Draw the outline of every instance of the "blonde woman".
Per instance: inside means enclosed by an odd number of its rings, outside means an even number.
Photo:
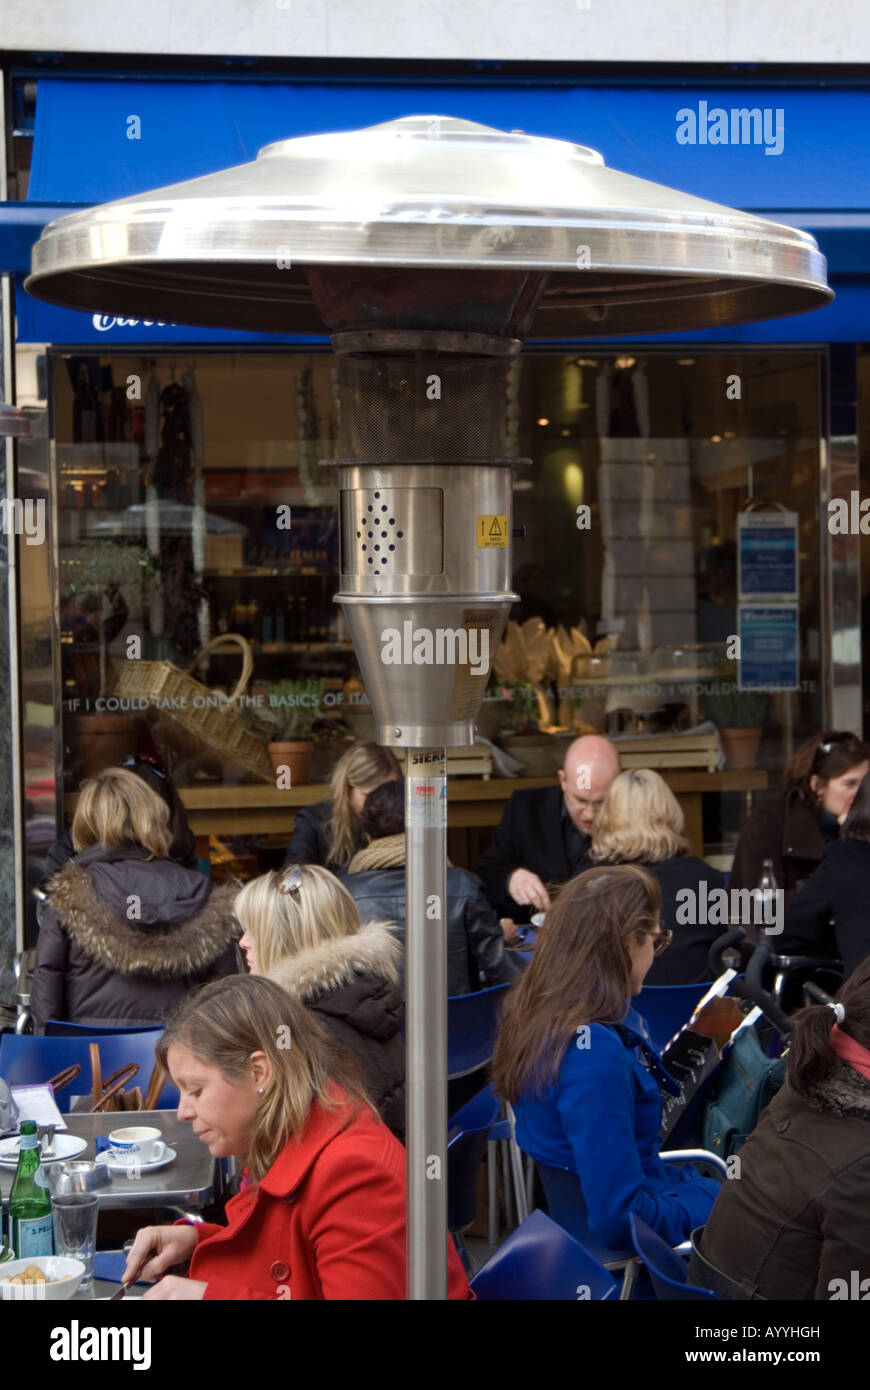
[[[305,865],[267,874],[247,884],[238,895],[234,909],[244,932],[239,944],[252,975],[267,976],[309,1006],[330,1035],[358,1057],[368,1091],[385,1123],[400,1138],[404,1138],[405,1103],[404,1082],[403,1006],[398,966],[402,946],[386,921],[370,921],[364,925],[354,899],[332,874],[320,866]]]
[[[684,835],[684,814],[669,787],[657,773],[646,768],[622,772],[612,783],[595,822],[587,864],[638,864],[648,869],[658,881],[662,897],[662,927],[674,933],[671,948],[654,962],[645,982],[649,985],[698,984],[711,978],[707,957],[711,943],[729,927],[716,911],[710,911],[710,894],[716,889],[725,889],[725,876],[689,852],[689,843]]]
[[[203,1223],[148,1227],[139,1231],[129,1254],[125,1279],[142,1267],[143,1278],[160,1280],[143,1296],[150,1300],[264,1300],[295,1302],[318,1300],[403,1300],[406,1295],[404,1149],[375,1115],[314,1016],[271,980],[245,976],[216,982],[184,1000],[168,1023],[157,1052],[180,1091],[179,1119],[191,1122],[194,1133],[217,1159],[236,1155],[246,1167],[247,1183],[226,1206],[226,1225]],[[472,1298],[455,1248],[446,1231],[448,1299]],[[166,1274],[176,1264],[187,1265],[186,1275]]]
[[[232,885],[212,890],[209,879],[171,859],[172,836],[168,804],[131,770],[109,767],[82,786],[71,830],[76,856],[49,880],[41,921],[31,1003],[35,1031],[41,1032],[48,1018],[106,1027],[155,1026],[192,986],[239,970],[240,963],[235,947],[237,929],[232,909],[236,890]]]
[[[372,741],[356,743],[342,756],[334,768],[330,783],[330,799],[298,810],[295,817],[294,830],[285,866],[301,863],[319,864],[337,873],[345,870],[353,857],[367,843],[360,818],[367,794],[385,782],[401,778],[401,769],[392,751]]]

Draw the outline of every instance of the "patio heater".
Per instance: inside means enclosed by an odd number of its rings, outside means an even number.
[[[812,236],[615,171],[593,149],[442,116],[414,115],[358,131],[298,138],[268,145],[248,164],[61,218],[47,226],[34,249],[28,292],[66,307],[201,326],[303,333],[328,331],[339,360],[341,435],[337,469],[340,504],[340,594],[382,744],[405,749],[407,774],[408,1293],[414,1299],[444,1298],[446,1281],[446,748],[472,744],[477,712],[511,603],[512,475],[519,461],[505,457],[505,374],[525,338],[572,339],[704,328],[797,313],[828,302],[824,260]]]

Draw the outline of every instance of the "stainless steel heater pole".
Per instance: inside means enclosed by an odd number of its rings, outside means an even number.
[[[447,1266],[447,1180],[445,1168],[447,1135],[446,882],[446,749],[407,750],[406,775],[406,988],[407,1010],[406,1055],[408,1182],[407,1187],[407,1292],[410,1300],[443,1300],[446,1296]]]

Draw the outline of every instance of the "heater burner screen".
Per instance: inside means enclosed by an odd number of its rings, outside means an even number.
[[[371,489],[343,490],[340,495],[341,519],[341,575],[383,577],[397,575],[434,576],[443,574],[443,494],[440,488],[377,488]]]
[[[340,456],[373,463],[409,461],[442,463],[450,459],[488,461],[505,455],[506,362],[502,359],[432,355],[418,358],[362,356],[339,358],[339,369],[342,406]]]

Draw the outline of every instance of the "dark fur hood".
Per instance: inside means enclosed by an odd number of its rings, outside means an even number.
[[[805,1098],[809,1104],[820,1110],[831,1111],[840,1115],[854,1115],[870,1121],[870,1082],[852,1066],[840,1058],[836,1059],[822,1080],[807,1090]]]
[[[98,893],[88,869],[75,861],[65,865],[49,883],[47,909],[54,913],[83,953],[107,969],[130,975],[140,974],[167,981],[205,972],[234,943],[239,933],[233,912],[237,888],[230,884],[209,891],[206,879],[204,892],[195,884],[183,883],[193,912],[181,921],[178,909],[180,898],[167,891],[167,883],[182,874],[191,879],[202,877],[169,861],[139,861],[135,890],[142,898],[141,919],[129,920],[119,908],[117,891],[106,897]],[[160,888],[157,899],[168,903],[165,916],[155,921],[150,884]],[[129,871],[122,888],[130,889]],[[109,865],[102,865],[103,873],[111,872]]]

